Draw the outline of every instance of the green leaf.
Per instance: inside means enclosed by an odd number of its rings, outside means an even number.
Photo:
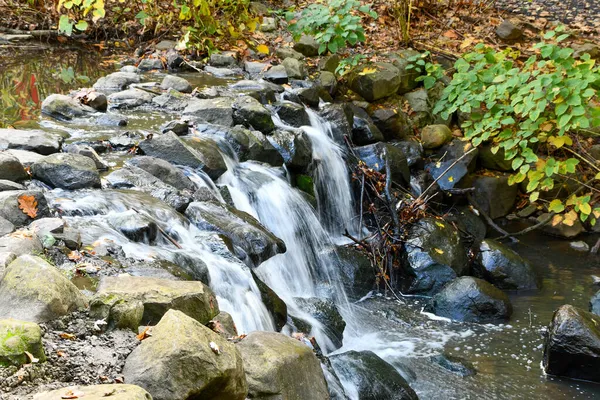
[[[538,200],[540,192],[539,191],[535,191],[531,193],[529,199],[532,203]]]
[[[84,31],[88,28],[88,24],[86,21],[82,20],[80,20],[75,26],[76,29],[80,31]]]
[[[59,22],[58,28],[59,32],[63,33],[68,36],[71,36],[73,28],[73,23],[72,23],[67,15],[61,15]]]
[[[336,41],[333,41],[329,43],[327,47],[328,47],[329,51],[333,54],[335,54],[336,53],[338,49],[338,45]]]
[[[574,158],[570,158],[565,161],[567,174],[568,173],[575,173],[576,169],[576,167],[579,163],[579,160]]]
[[[555,199],[551,201],[548,207],[548,211],[556,213],[560,213],[565,210],[565,207],[561,200],[557,199]]]
[[[525,159],[521,157],[517,157],[513,159],[512,164],[512,169],[515,170],[519,169],[522,164],[523,164],[524,160]]]

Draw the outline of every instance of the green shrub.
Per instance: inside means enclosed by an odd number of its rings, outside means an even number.
[[[556,178],[568,176],[581,184],[581,188],[565,200],[555,199],[548,204],[548,211],[564,214],[564,220],[571,223],[578,216],[583,222],[589,218],[593,226],[600,215],[600,208],[593,208],[593,195],[599,191],[591,185],[600,177],[600,170],[574,150],[572,136],[600,125],[600,108],[594,105],[598,93],[595,87],[600,81],[600,69],[587,54],[578,59],[573,58],[573,49],[558,46],[569,36],[564,34],[557,37],[558,30],[545,33],[544,40],[533,47],[535,53],[524,62],[520,61],[521,52],[511,49],[497,51],[482,44],[477,45],[473,52],[466,54],[455,63],[455,74],[434,109],[434,113],[440,113],[443,119],[455,112],[470,114],[470,118],[462,124],[465,136],[476,146],[491,141],[493,153],[503,149],[506,160],[512,160],[512,167],[515,172],[510,179],[511,184],[527,181],[526,189],[532,202],[538,201],[541,191],[548,191],[554,188]],[[586,181],[590,169],[595,172]]]
[[[310,5],[302,10],[300,18],[288,26],[296,41],[303,34],[312,35],[320,45],[318,54],[324,54],[328,49],[331,53],[335,53],[339,50],[345,48],[347,44],[354,45],[359,42],[365,42],[365,35],[362,23],[362,16],[367,15],[373,18],[377,18],[377,13],[371,10],[370,6],[361,4],[359,0],[327,0],[327,5],[320,2]],[[295,17],[294,13],[288,12],[285,17],[290,23]]]

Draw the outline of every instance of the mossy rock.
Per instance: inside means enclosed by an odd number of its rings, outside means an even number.
[[[31,361],[26,353],[27,352],[40,361],[37,362],[44,362],[46,359],[41,339],[41,328],[35,323],[11,319],[0,320],[0,367],[4,367],[13,365],[18,367]]]

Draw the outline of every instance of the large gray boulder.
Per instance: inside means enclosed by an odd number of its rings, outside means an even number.
[[[46,392],[39,393],[34,395],[33,400],[62,400],[73,397],[76,393],[78,397],[87,400],[153,400],[152,396],[145,390],[138,386],[127,384],[100,384],[89,386],[71,386]]]
[[[18,159],[21,164],[25,167],[31,166],[34,163],[44,158],[45,156],[41,154],[31,151],[15,149],[4,150],[4,153],[10,154]]]
[[[58,94],[52,94],[44,99],[41,106],[42,113],[57,119],[66,120],[70,120],[73,118],[82,117],[97,112],[94,108],[80,103],[77,99],[66,95]]]
[[[13,149],[30,151],[45,155],[53,154],[60,151],[61,145],[63,141],[63,137],[58,134],[37,130],[0,129],[0,150]]]
[[[286,58],[282,63],[286,71],[288,78],[295,79],[304,79],[306,76],[306,69],[304,63],[294,58]]]
[[[350,88],[366,100],[370,102],[374,101],[396,94],[400,85],[401,81],[400,71],[393,65],[389,63],[378,63],[355,68],[350,74],[349,83]]]
[[[412,292],[422,292],[432,294],[440,290],[442,286],[451,281],[457,276],[465,275],[470,271],[466,253],[457,230],[450,224],[444,221],[433,218],[424,218],[412,226],[409,230],[407,239],[405,243],[405,275],[402,279],[402,286],[405,291]]]
[[[17,227],[28,225],[33,219],[40,218],[48,216],[49,212],[47,201],[42,192],[38,190],[11,190],[0,192],[0,216],[7,220]],[[33,197],[37,211],[34,218],[24,212],[20,207],[19,199],[29,199]]]
[[[0,253],[4,253],[9,252],[14,254],[17,256],[39,253],[43,251],[42,243],[37,235],[29,230],[23,229],[5,236],[0,237]]]
[[[302,105],[288,101],[284,101],[286,102],[281,102],[274,105],[274,109],[276,113],[283,122],[288,125],[293,127],[310,126],[310,119],[305,109]]]
[[[0,283],[0,318],[12,318],[34,322],[46,322],[86,307],[87,303],[85,298],[73,283],[55,267],[38,257],[30,255],[22,255],[14,261],[7,267]]]
[[[195,148],[183,142],[177,135],[172,132],[168,132],[164,134],[155,136],[151,139],[147,139],[139,143],[139,147],[145,155],[151,156],[165,160],[173,164],[187,166],[193,168],[199,168],[205,171],[212,179],[216,179],[224,173],[227,168],[224,161],[217,148],[209,143],[209,139],[199,138],[190,139],[194,142]],[[206,151],[202,151],[203,144],[206,144]]]
[[[286,250],[284,242],[268,230],[250,215],[231,206],[209,202],[192,202],[186,210],[185,215],[200,229],[219,233],[229,238],[234,246],[238,247],[242,254],[247,256],[256,266],[273,256]]]
[[[219,97],[221,98],[207,99],[192,99],[183,111],[183,115],[190,116],[207,123],[220,125],[228,127],[233,126],[233,111],[232,109],[233,99],[225,97]]]
[[[220,313],[215,296],[211,289],[201,282],[193,281],[178,281],[149,277],[124,276],[116,277],[103,277],[96,293],[90,301],[90,311],[93,318],[106,320],[110,328],[127,328],[137,331],[139,325],[156,325],[167,311],[171,309],[180,311],[202,324],[206,324]]]
[[[299,341],[279,333],[255,331],[248,334],[237,346],[242,355],[249,391],[249,396],[254,399],[271,399],[294,400],[308,399],[315,400],[328,400],[329,396],[324,376],[319,361],[311,349]]]
[[[93,86],[94,89],[100,92],[107,93],[115,92],[125,90],[131,83],[140,83],[140,77],[138,74],[129,72],[116,72],[100,78]]]
[[[334,355],[329,358],[336,373],[342,380],[347,381],[355,387],[360,400],[418,400],[417,395],[402,376],[397,371],[394,366],[388,363],[371,351],[349,351],[344,353]]]
[[[108,100],[111,108],[125,109],[138,107],[144,105],[151,103],[153,99],[156,95],[144,90],[136,88],[133,88],[113,93],[108,96]]]
[[[36,163],[31,168],[33,177],[55,188],[59,188],[71,190],[96,187],[100,187],[100,177],[94,161],[87,157],[79,154],[59,153],[51,155]]]
[[[542,366],[547,374],[561,376],[580,380],[600,382],[600,317],[596,315],[570,305],[562,305],[554,314],[545,340]]]
[[[317,56],[319,53],[319,44],[313,36],[306,35],[302,35],[300,39],[294,45],[293,49],[298,52],[305,56],[310,57]]]
[[[27,364],[31,362],[27,353],[38,359],[40,363],[46,360],[42,342],[40,326],[35,323],[11,319],[0,319],[0,367],[4,367],[12,365],[19,367],[24,364]]]
[[[512,306],[507,295],[499,289],[487,282],[480,279],[468,276],[464,276],[454,280],[441,291],[432,298],[431,309],[436,315],[459,321],[485,323],[504,321],[508,319],[512,313]]]
[[[197,188],[192,181],[187,177],[183,171],[169,162],[159,158],[147,156],[137,156],[128,161],[128,163],[145,171],[167,184],[172,186],[180,190],[194,190]]]
[[[241,355],[237,348],[222,337],[192,318],[177,310],[168,310],[157,325],[151,329],[151,336],[143,341],[128,357],[122,372],[126,382],[140,386],[148,391],[155,400],[190,400],[195,399],[218,400],[244,400],[248,392]]]
[[[20,161],[14,156],[9,153],[4,151],[0,151],[0,180],[7,180],[17,182],[28,178],[28,175]]]
[[[488,281],[498,288],[506,290],[519,290],[538,289],[540,281],[536,275],[531,264],[513,250],[502,244],[491,239],[487,239],[481,242],[477,256],[477,265],[476,269],[479,277]]]
[[[265,108],[258,100],[250,96],[243,96],[236,99],[233,104],[233,114],[234,122],[262,132],[263,134],[268,134],[275,129],[275,125],[272,119],[270,111]]]
[[[171,75],[166,75],[163,80],[161,84],[161,88],[165,90],[169,89],[173,89],[180,92],[185,93],[191,93],[193,88],[191,84],[187,80],[183,78]]]

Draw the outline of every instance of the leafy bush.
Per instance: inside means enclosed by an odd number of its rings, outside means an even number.
[[[439,64],[428,61],[430,55],[430,51],[426,51],[408,59],[409,63],[405,69],[409,70],[413,69],[420,74],[415,80],[419,82],[423,81],[425,89],[431,89],[439,79],[440,80],[444,76],[443,69]]]
[[[297,41],[302,34],[312,35],[320,45],[318,54],[322,54],[329,50],[332,54],[346,47],[347,43],[351,45],[365,41],[365,33],[362,24],[362,16],[367,15],[373,18],[377,18],[377,14],[367,5],[363,5],[357,0],[327,0],[327,4],[319,3],[312,4],[302,10],[300,17],[296,22],[289,25],[289,29]],[[290,12],[285,14],[288,22],[292,21],[296,16]]]
[[[592,226],[600,216],[600,208],[592,208],[599,191],[592,186],[594,181],[600,178],[600,170],[571,148],[573,144],[572,136],[600,125],[600,108],[594,105],[598,94],[596,89],[600,80],[600,69],[587,54],[578,59],[573,58],[573,49],[561,47],[557,44],[568,38],[566,34],[557,36],[558,29],[545,34],[544,40],[533,47],[535,53],[524,62],[519,61],[521,53],[510,48],[500,52],[479,43],[474,51],[465,55],[455,63],[456,72],[434,109],[434,113],[440,113],[444,119],[456,111],[472,115],[463,125],[465,136],[477,146],[485,142],[492,142],[492,152],[503,151],[507,160],[512,160],[512,167],[515,172],[510,179],[511,185],[527,181],[526,189],[532,202],[538,201],[541,191],[553,190],[557,179],[568,176],[582,186],[565,200],[555,199],[548,204],[548,211],[564,214],[555,219],[571,225],[578,216],[583,222],[589,218]]]

